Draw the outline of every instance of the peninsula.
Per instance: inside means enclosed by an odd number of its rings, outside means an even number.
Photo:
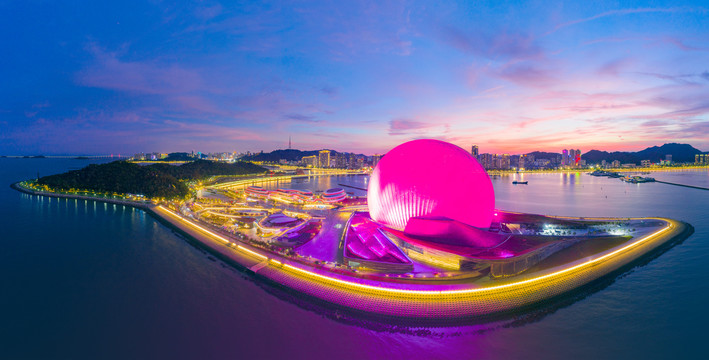
[[[471,155],[457,146],[436,140],[416,140],[397,146],[382,158],[371,173],[343,170],[271,176],[256,165],[241,164],[239,171],[201,163],[185,168],[168,165],[142,167],[125,163],[111,163],[51,177],[13,184],[13,188],[33,195],[77,198],[110,202],[140,208],[178,230],[234,266],[254,274],[255,278],[281,285],[305,297],[320,300],[349,311],[388,317],[436,319],[472,318],[516,311],[564,294],[616,272],[652,251],[694,232],[690,224],[663,218],[575,218],[515,213],[495,208],[494,191],[487,173]],[[272,187],[274,183],[312,176],[369,176],[367,197],[357,197],[340,188],[311,191]],[[438,160],[436,173],[411,164]],[[200,172],[186,171],[198,167]]]

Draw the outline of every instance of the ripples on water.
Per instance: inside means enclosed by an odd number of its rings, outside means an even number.
[[[279,287],[264,283],[219,261],[139,210],[94,202],[44,198],[17,193],[6,186],[12,182],[34,176],[38,170],[44,175],[77,167],[77,160],[23,159],[0,159],[0,178],[6,185],[0,192],[3,249],[0,262],[4,276],[0,349],[5,358],[227,358],[444,358],[676,358],[696,356],[703,339],[704,325],[709,319],[705,304],[709,294],[709,273],[705,269],[709,238],[709,213],[706,209],[709,192],[660,184],[627,184],[615,179],[597,178],[579,173],[494,176],[498,208],[514,211],[573,216],[663,216],[687,221],[695,226],[696,233],[676,246],[665,248],[617,273],[575,293],[507,317],[440,324],[418,324],[361,316],[301,297]],[[348,176],[276,186],[321,190],[343,183],[366,188],[366,177]],[[709,187],[707,171],[652,173],[659,180]],[[512,180],[528,180],[530,185],[512,185]]]

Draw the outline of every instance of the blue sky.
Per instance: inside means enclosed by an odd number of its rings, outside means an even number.
[[[266,151],[286,147],[290,135],[296,148],[380,153],[414,138],[439,138],[466,148],[477,143],[483,152],[559,151],[563,148],[633,150],[669,142],[687,142],[705,151],[709,149],[709,10],[703,2],[555,2],[452,1],[252,2],[167,2],[31,1],[0,1],[2,40],[0,103],[0,154],[90,154],[189,151]]]

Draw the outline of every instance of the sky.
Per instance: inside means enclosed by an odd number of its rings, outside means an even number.
[[[467,149],[476,143],[482,152],[519,154],[537,150],[559,152],[565,148],[635,151],[669,142],[689,143],[705,152],[709,149],[709,5],[704,1],[528,1],[290,1],[286,2],[230,1],[0,1],[0,80],[0,155],[67,154],[131,154],[140,152],[215,151],[266,151],[287,148],[289,136],[295,149],[309,150],[326,148],[367,154],[382,153],[410,139],[433,138],[448,141]]]

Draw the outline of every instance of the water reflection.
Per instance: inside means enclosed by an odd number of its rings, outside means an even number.
[[[320,300],[289,289],[259,277],[255,278],[251,273],[241,272],[242,277],[254,283],[275,297],[321,316],[340,323],[379,332],[393,333],[437,338],[473,334],[481,334],[501,328],[520,327],[543,320],[547,316],[553,314],[605,289],[637,268],[643,267],[675,246],[679,245],[690,236],[691,232],[683,237],[677,238],[644,255],[635,261],[603,277],[570,292],[512,312],[481,317],[450,319],[410,319],[379,316],[375,314],[357,311]]]

